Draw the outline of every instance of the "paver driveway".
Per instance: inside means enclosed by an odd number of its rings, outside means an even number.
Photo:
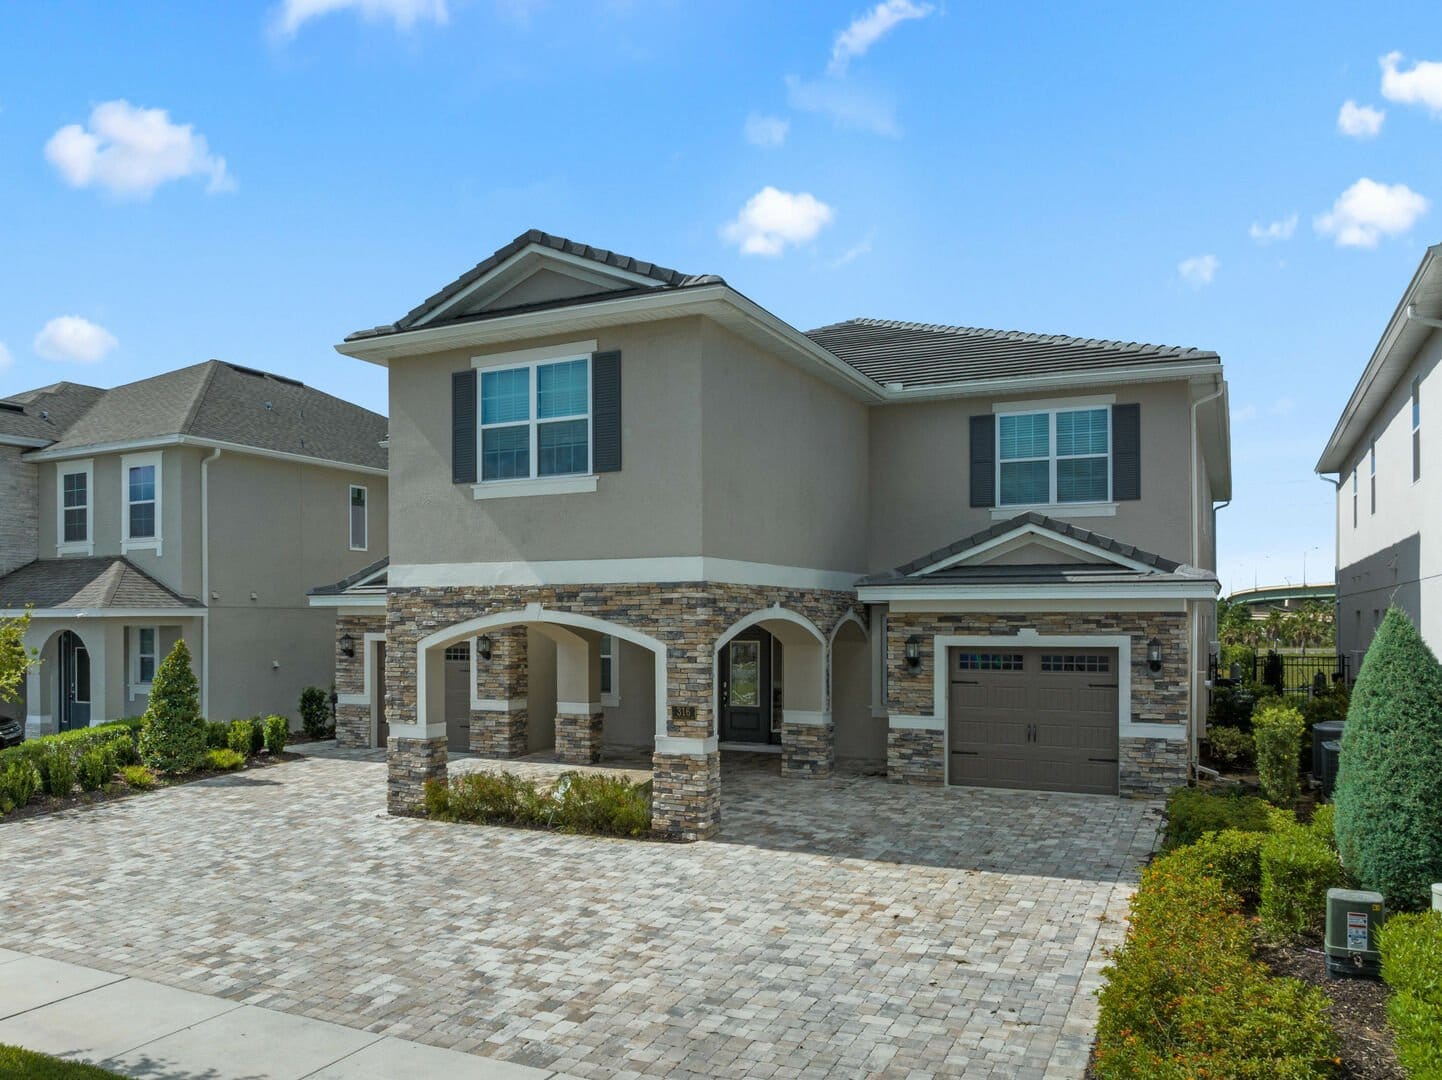
[[[727,764],[723,770],[723,832],[717,841],[688,845],[653,844],[385,817],[383,764],[314,755],[267,770],[188,785],[87,810],[0,824],[0,944],[379,1032],[591,1077],[1077,1076],[1089,1047],[1101,946],[1118,940],[1129,885],[1155,834],[1157,806],[1102,797],[896,787],[872,776],[784,782],[766,765]]]

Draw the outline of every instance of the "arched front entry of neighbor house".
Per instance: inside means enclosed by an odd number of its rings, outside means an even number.
[[[873,710],[873,662],[868,627],[854,611],[848,611],[831,629],[828,667],[832,718],[835,732],[835,758],[849,769],[872,774],[884,774],[887,754],[888,720],[885,710]]]
[[[24,642],[25,648],[36,648],[40,662],[29,669],[26,678],[27,737],[32,737],[85,727],[105,715],[103,666],[105,658],[103,634],[97,634],[99,648],[92,653],[91,643],[73,628],[67,627],[47,631],[46,627],[33,625]]]
[[[726,629],[717,639],[714,656],[713,714],[717,719],[715,732],[723,749],[762,751],[779,746],[784,776],[828,776],[832,770],[834,738],[826,680],[827,639],[811,620],[791,610],[776,606],[750,613]]]

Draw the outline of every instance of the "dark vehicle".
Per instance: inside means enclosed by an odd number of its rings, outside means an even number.
[[[24,729],[22,721],[16,718],[0,717],[0,748],[18,745],[24,738]]]

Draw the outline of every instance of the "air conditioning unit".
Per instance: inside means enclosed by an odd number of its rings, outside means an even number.
[[[1378,976],[1380,968],[1380,954],[1377,948],[1377,934],[1387,917],[1384,898],[1379,892],[1333,888],[1328,890],[1324,942],[1327,975],[1332,976]]]

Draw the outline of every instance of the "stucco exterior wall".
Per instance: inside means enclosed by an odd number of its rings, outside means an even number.
[[[38,557],[38,508],[37,501],[38,467],[19,458],[25,449],[0,445],[0,507],[4,508],[0,515],[0,576],[32,561]]]

